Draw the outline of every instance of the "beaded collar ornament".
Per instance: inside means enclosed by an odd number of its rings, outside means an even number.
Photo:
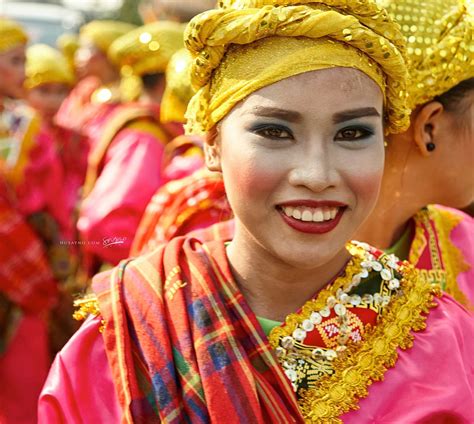
[[[379,314],[390,304],[393,297],[401,291],[400,286],[403,275],[401,270],[402,264],[395,255],[388,255],[364,243],[353,241],[346,246],[353,257],[346,268],[344,275],[338,278],[314,299],[308,301],[298,313],[289,315],[283,326],[273,329],[268,339],[295,391],[311,388],[323,376],[332,374],[331,363],[337,358],[343,356],[349,343],[357,343],[361,341],[366,325],[374,324]],[[378,288],[371,294],[369,289],[362,295],[363,285],[370,280],[376,282]],[[355,309],[362,310],[367,319],[365,322],[355,313]]]

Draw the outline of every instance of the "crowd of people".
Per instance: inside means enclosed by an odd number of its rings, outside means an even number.
[[[214,8],[198,0],[174,10],[141,26],[101,19],[84,24],[78,35],[63,34],[55,47],[29,43],[26,27],[0,16],[0,424],[59,423],[414,423],[474,423],[474,218],[462,211],[474,202],[474,4],[467,0],[221,0]]]

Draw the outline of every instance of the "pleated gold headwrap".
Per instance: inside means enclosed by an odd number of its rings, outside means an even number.
[[[409,106],[413,107],[426,102],[447,91],[462,81],[469,78],[474,77],[474,42],[473,37],[474,15],[474,4],[472,0],[396,0],[379,0],[397,22],[401,25],[402,31],[408,41],[407,56],[408,67],[411,79],[408,88],[409,97],[408,102]]]
[[[26,58],[26,74],[25,87],[31,89],[46,83],[59,83],[69,85],[74,84],[74,76],[67,60],[59,51],[45,44],[36,44],[27,49]]]
[[[26,33],[21,26],[21,25],[14,21],[4,18],[0,18],[0,54],[14,48],[19,45],[28,43],[28,37]]]
[[[205,12],[195,17],[188,26],[185,35],[185,44],[195,58],[191,73],[193,86],[198,91],[189,104],[187,115],[187,132],[201,134],[209,130],[227,114],[235,104],[256,90],[288,77],[310,71],[334,67],[349,67],[358,69],[366,74],[378,84],[384,94],[387,132],[397,132],[405,129],[408,125],[409,111],[406,106],[406,87],[407,71],[404,59],[405,40],[398,25],[394,23],[385,10],[370,0],[228,0],[220,2],[217,9]]]

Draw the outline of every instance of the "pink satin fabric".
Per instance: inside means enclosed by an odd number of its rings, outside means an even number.
[[[158,140],[151,134],[133,129],[123,129],[116,136],[107,151],[103,168],[91,192],[83,202],[77,227],[85,244],[82,246],[87,255],[97,256],[103,262],[108,262],[114,265],[128,256],[132,241],[140,220],[149,201],[162,182],[160,170],[164,148],[164,144]]]
[[[48,424],[61,423],[75,424],[80,423],[120,423],[120,411],[104,346],[103,339],[99,330],[101,323],[99,318],[87,320],[56,357],[39,400],[38,415],[38,423]]]
[[[474,337],[474,320],[460,305],[445,294],[438,302],[438,307],[432,309],[427,321],[427,329],[415,334],[414,346],[406,351],[399,351],[399,358],[394,368],[387,370],[383,381],[374,383],[369,389],[368,397],[360,401],[360,409],[341,416],[345,424],[375,423],[380,424],[405,424],[474,423]],[[121,422],[121,414],[112,380],[110,368],[107,361],[103,339],[99,331],[100,318],[89,318],[57,357],[53,365],[39,401],[39,424],[92,422],[117,423]]]
[[[474,218],[458,210],[437,205],[437,207],[447,210],[456,215],[462,218],[461,222],[453,229],[450,235],[451,242],[460,250],[463,255],[465,263],[469,264],[470,268],[466,271],[461,273],[457,276],[457,280],[459,288],[466,296],[472,305],[474,305],[474,224]]]
[[[0,356],[0,424],[34,424],[37,420],[37,401],[46,378],[50,364],[46,320],[36,314],[26,314],[22,318],[10,343],[5,353]]]

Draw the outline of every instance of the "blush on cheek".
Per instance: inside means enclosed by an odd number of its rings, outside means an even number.
[[[273,161],[269,161],[268,158],[257,158],[253,156],[240,155],[236,152],[236,156],[229,156],[234,159],[227,161],[222,164],[223,168],[224,179],[226,183],[226,190],[231,190],[235,192],[237,197],[242,201],[259,198],[263,200],[269,196],[274,192],[278,185],[280,178],[278,167]],[[233,197],[232,193],[228,193],[229,197]]]
[[[381,186],[383,173],[383,168],[371,170],[361,171],[357,175],[357,176],[351,179],[351,191],[355,194],[357,201],[357,206],[360,210],[364,210],[364,213],[369,214],[375,205],[378,197]]]

